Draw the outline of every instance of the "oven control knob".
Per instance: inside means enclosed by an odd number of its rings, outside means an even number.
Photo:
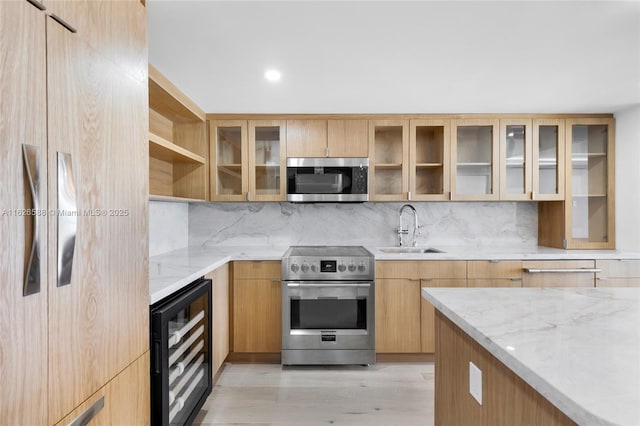
[[[303,263],[301,267],[302,272],[306,273],[307,272],[309,271],[309,265],[307,263]]]
[[[315,273],[316,272],[318,271],[318,268],[316,264],[312,264],[311,267],[311,271]]]
[[[299,267],[298,264],[294,263],[292,263],[290,268],[293,273],[297,273],[299,271]]]
[[[338,270],[341,272],[344,272],[346,269],[346,265],[344,263],[340,263],[338,266]]]
[[[356,268],[355,262],[354,264],[353,262],[349,264],[348,268],[350,272],[354,272]]]
[[[365,266],[364,262],[360,262],[358,265],[358,271],[361,272],[365,272]]]

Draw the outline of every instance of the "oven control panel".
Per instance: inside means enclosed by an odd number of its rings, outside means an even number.
[[[312,279],[327,280],[370,280],[374,278],[375,264],[374,258],[352,257],[335,257],[331,258],[317,257],[297,257],[293,256],[283,260],[282,276],[283,280],[294,280],[301,279],[308,280]]]

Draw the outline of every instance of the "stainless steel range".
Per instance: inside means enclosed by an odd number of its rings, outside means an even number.
[[[283,254],[282,265],[282,365],[338,364],[375,364],[375,260],[373,255],[361,246],[292,246]]]

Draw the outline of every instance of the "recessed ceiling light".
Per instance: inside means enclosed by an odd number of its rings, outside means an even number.
[[[264,75],[267,80],[273,82],[279,81],[281,77],[281,73],[277,70],[273,69],[269,70],[267,70]]]

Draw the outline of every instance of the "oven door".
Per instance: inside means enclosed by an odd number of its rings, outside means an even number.
[[[371,349],[375,347],[375,336],[374,332],[375,316],[374,284],[370,281],[353,282],[329,281],[283,281],[283,303],[282,307],[283,339],[283,349]]]

